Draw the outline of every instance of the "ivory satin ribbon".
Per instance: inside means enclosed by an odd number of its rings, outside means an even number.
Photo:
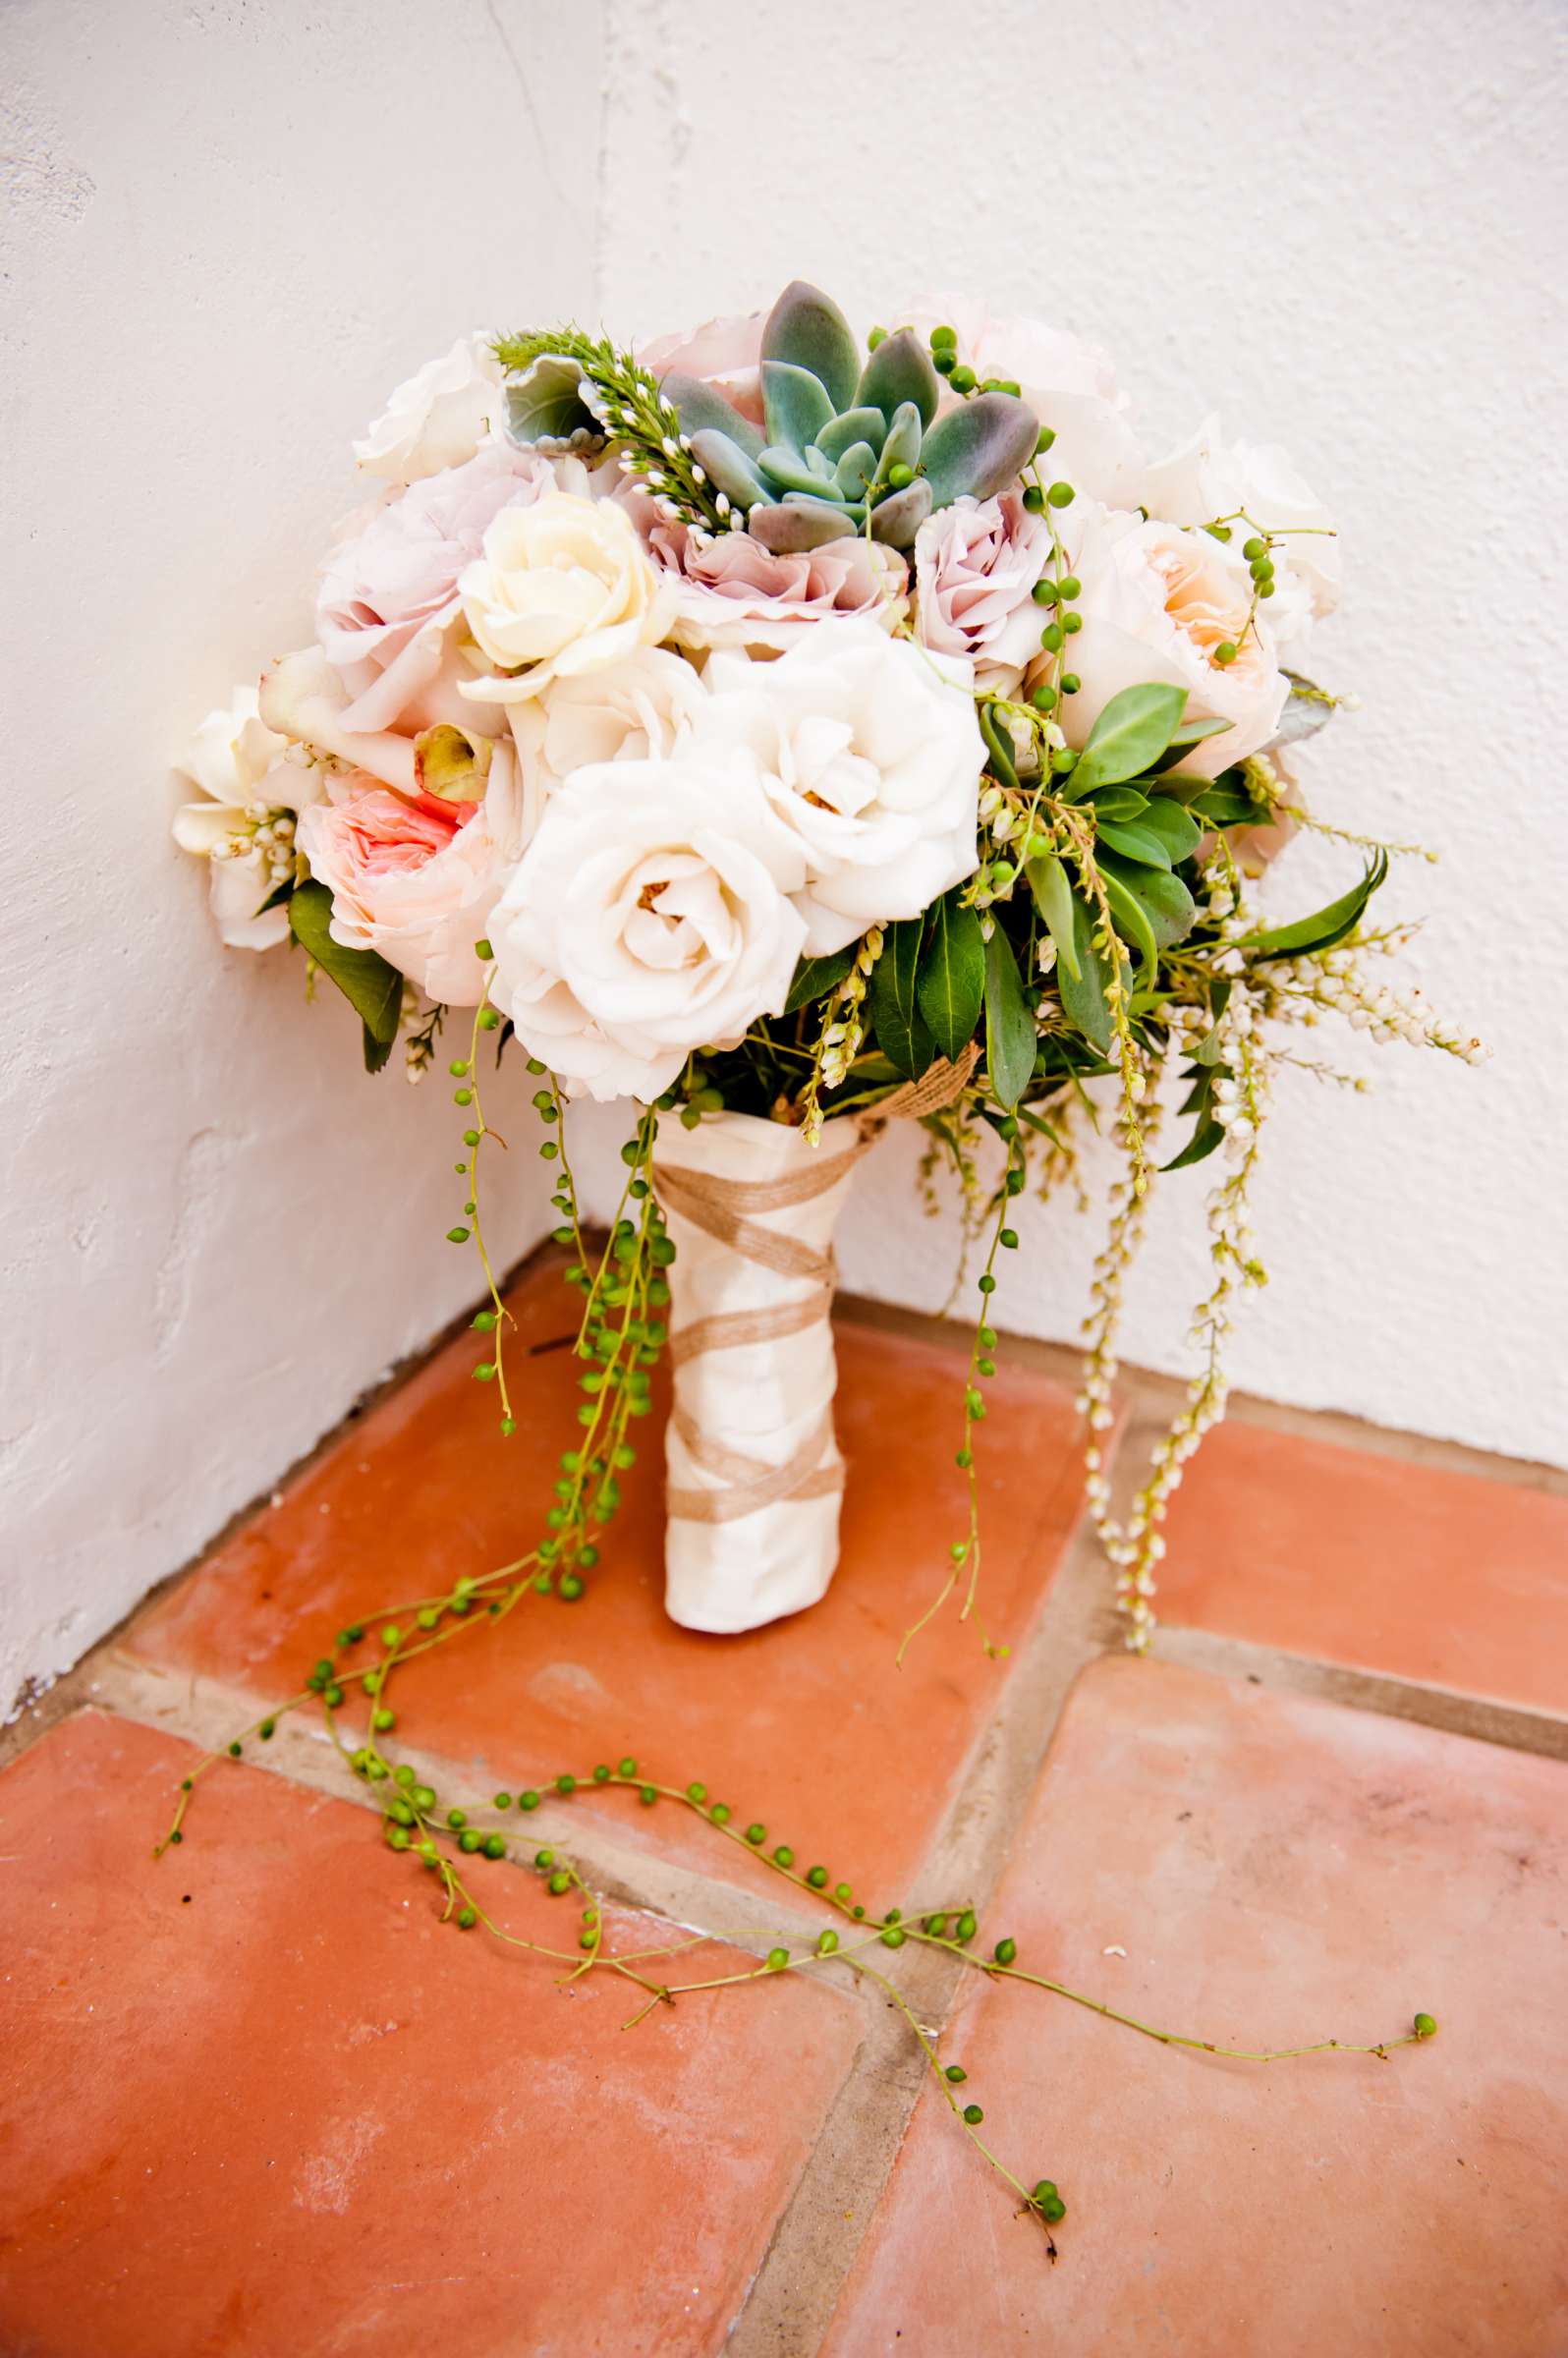
[[[829,1120],[815,1148],[788,1126],[729,1112],[711,1116],[655,1151],[653,1182],[678,1249],[669,1314],[676,1398],[667,1435],[667,1610],[685,1626],[719,1632],[750,1628],[818,1600],[836,1566],[838,1513],[845,1472],[832,1430],[836,1371],[829,1315],[835,1274],[831,1238],[856,1166],[889,1118],[918,1117],[957,1100],[978,1060],[973,1047],[956,1067],[942,1063],[864,1116]]]

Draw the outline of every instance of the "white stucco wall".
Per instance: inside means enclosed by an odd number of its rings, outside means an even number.
[[[1236,1380],[1266,1395],[1568,1463],[1568,1047],[1555,976],[1568,940],[1568,828],[1562,816],[1568,700],[1564,497],[1565,17],[1546,0],[1510,0],[1479,17],[1468,1],[1110,0],[1102,7],[914,0],[896,11],[802,0],[788,10],[613,0],[609,132],[599,227],[603,312],[631,331],[766,303],[792,275],[816,279],[866,321],[920,287],[977,286],[1000,309],[1035,309],[1109,346],[1156,451],[1219,409],[1232,432],[1283,442],[1342,518],[1349,581],[1345,610],[1319,638],[1318,671],[1365,701],[1301,761],[1311,803],[1331,821],[1430,844],[1442,866],[1401,865],[1377,908],[1429,919],[1406,972],[1456,1025],[1493,1043],[1494,1062],[1475,1071],[1428,1052],[1346,1049],[1377,1094],[1352,1097],[1296,1073],[1282,1086],[1256,1226],[1273,1279],[1236,1338]],[[848,1284],[934,1308],[952,1280],[955,1232],[927,1224],[909,1186],[919,1143],[904,1139],[863,1175],[840,1248]],[[1204,1267],[1202,1206],[1214,1165],[1165,1179],[1127,1330],[1129,1357],[1177,1368]],[[1070,1339],[1082,1315],[1096,1231],[1065,1207],[1034,1216],[1000,1297],[1005,1324]],[[1297,846],[1276,881],[1280,901],[1305,913],[1357,873],[1355,853]]]
[[[472,1258],[451,1248],[453,1109],[439,1090],[361,1073],[355,1024],[331,992],[305,1006],[300,958],[222,953],[208,925],[203,871],[169,846],[170,759],[192,724],[265,659],[308,636],[311,572],[333,520],[357,498],[348,445],[396,380],[473,322],[582,305],[589,274],[599,93],[521,0],[437,9],[420,0],[334,0],[326,7],[231,0],[13,0],[3,15],[5,316],[3,445],[7,475],[5,916],[13,982],[0,1040],[7,1187],[0,1471],[6,1540],[0,1589],[0,1719],[23,1679],[56,1672],[333,1422],[391,1360],[421,1342],[474,1292]],[[532,1166],[502,1228],[514,1252],[541,1226]],[[574,10],[574,37],[592,60],[594,11]]]
[[[1484,1072],[1384,1052],[1374,1098],[1287,1090],[1257,1225],[1275,1279],[1237,1347],[1237,1379],[1266,1393],[1564,1463],[1564,1053],[1553,980],[1568,882],[1557,769],[1563,741],[1561,493],[1562,20],[1541,0],[1476,15],[1459,0],[1413,8],[1117,0],[1098,10],[912,0],[898,12],[803,0],[786,12],[693,0],[609,0],[564,12],[535,0],[14,0],[4,16],[5,458],[20,525],[6,595],[11,818],[0,854],[21,983],[0,1038],[10,1190],[0,1457],[9,1547],[0,1598],[0,1714],[22,1678],[58,1670],[468,1296],[473,1270],[450,1247],[447,1109],[388,1075],[364,1081],[344,1010],[302,1005],[297,962],[218,953],[196,873],[166,846],[170,758],[186,723],[305,630],[310,566],[351,491],[345,445],[395,379],[474,320],[583,314],[631,333],[768,301],[790,275],[814,276],[868,316],[904,287],[960,282],[1053,314],[1112,346],[1156,444],[1218,405],[1235,427],[1285,440],[1344,518],[1352,590],[1320,668],[1366,701],[1308,765],[1322,813],[1433,843],[1445,865],[1401,871],[1384,905],[1430,914],[1412,971],[1442,1009],[1497,1046]],[[932,1305],[947,1293],[953,1238],[918,1212],[911,1141],[883,1146],[846,1226],[845,1277],[863,1290]],[[1174,1365],[1201,1271],[1202,1173],[1167,1181],[1127,1348]],[[1065,1211],[1036,1216],[1005,1300],[1010,1325],[1070,1335],[1093,1237]],[[1312,847],[1280,885],[1306,905],[1349,867]],[[536,1185],[522,1178],[507,1244],[520,1249],[542,1225]]]

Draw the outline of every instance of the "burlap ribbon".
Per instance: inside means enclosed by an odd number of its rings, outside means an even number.
[[[662,1206],[701,1231],[778,1276],[805,1282],[809,1291],[786,1303],[708,1316],[673,1333],[669,1352],[677,1370],[703,1353],[797,1335],[829,1316],[835,1277],[834,1256],[767,1226],[758,1214],[802,1205],[827,1192],[848,1176],[890,1119],[926,1117],[955,1103],[969,1084],[980,1051],[973,1042],[955,1064],[942,1059],[856,1120],[854,1145],[825,1152],[806,1167],[779,1178],[760,1181],[734,1180],[654,1159],[652,1179]],[[671,1419],[691,1458],[716,1487],[669,1488],[666,1509],[671,1518],[713,1524],[732,1522],[781,1500],[823,1497],[841,1490],[845,1471],[834,1447],[831,1405],[783,1464],[770,1464],[715,1440],[677,1402]]]

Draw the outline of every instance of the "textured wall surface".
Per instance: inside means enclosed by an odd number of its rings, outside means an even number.
[[[441,1244],[449,1159],[441,1110],[388,1076],[364,1082],[342,1010],[302,1004],[297,965],[219,952],[196,872],[166,845],[170,759],[188,723],[305,629],[310,568],[352,489],[346,446],[395,380],[472,322],[578,312],[631,333],[768,301],[791,274],[814,275],[867,316],[905,289],[964,282],[1094,335],[1114,350],[1155,448],[1218,406],[1231,428],[1284,441],[1344,521],[1349,608],[1320,641],[1320,671],[1366,702],[1303,766],[1323,815],[1434,845],[1443,866],[1401,868],[1383,905],[1430,918],[1410,969],[1440,1008],[1498,1051],[1479,1073],[1412,1052],[1351,1053],[1377,1095],[1353,1098],[1300,1076],[1283,1092],[1257,1224],[1274,1281],[1237,1341],[1236,1376],[1261,1392],[1563,1461],[1565,1056],[1554,982],[1564,937],[1562,549],[1562,19],[1542,0],[1514,0],[1478,21],[1458,0],[1412,8],[1115,0],[1097,11],[917,0],[896,12],[804,0],[789,11],[622,0],[561,12],[535,1],[15,0],[5,14],[5,455],[21,524],[5,643],[14,814],[0,856],[24,985],[0,1039],[11,1208],[0,1452],[11,1544],[0,1600],[0,1700],[71,1658],[465,1298],[473,1272]],[[884,1144],[845,1226],[848,1282],[930,1306],[947,1294],[957,1232],[920,1214],[909,1139]],[[1174,1366],[1202,1267],[1202,1172],[1166,1181],[1127,1342],[1133,1356]],[[1070,1336],[1082,1310],[1093,1231],[1065,1208],[1036,1214],[1004,1298],[1010,1325]],[[1304,907],[1349,874],[1354,855],[1313,845],[1292,856],[1279,898]],[[509,1245],[538,1232],[538,1198],[520,1189]]]
[[[307,632],[312,569],[333,520],[358,498],[348,445],[399,378],[476,320],[581,304],[588,275],[599,103],[595,80],[536,45],[518,0],[435,10],[413,0],[335,0],[331,8],[228,0],[16,0],[4,13],[5,462],[8,468],[6,931],[21,985],[0,1028],[1,1121],[9,1174],[0,1450],[7,1541],[0,1592],[0,1718],[24,1678],[57,1671],[314,1438],[390,1361],[421,1341],[473,1292],[473,1265],[449,1246],[452,1107],[388,1072],[365,1080],[346,1009],[303,1002],[301,960],[224,953],[208,926],[203,872],[168,844],[172,756],[209,705]],[[540,1227],[536,1199],[520,1191],[504,1242],[519,1250]],[[576,19],[591,58],[593,12]]]
[[[614,2],[608,50],[612,108],[598,235],[604,316],[629,331],[765,303],[794,274],[818,279],[863,320],[921,288],[977,287],[999,309],[1033,309],[1108,346],[1156,453],[1217,409],[1231,433],[1282,442],[1343,522],[1348,601],[1314,647],[1319,675],[1365,700],[1301,760],[1309,800],[1325,819],[1432,846],[1442,865],[1400,864],[1377,908],[1429,921],[1405,970],[1455,1027],[1495,1046],[1486,1068],[1345,1039],[1345,1068],[1372,1074],[1376,1094],[1358,1097],[1291,1073],[1280,1087],[1255,1228],[1273,1280],[1236,1334],[1236,1379],[1262,1394],[1568,1463],[1568,1241],[1562,1210],[1568,1145],[1568,1052],[1555,979],[1568,938],[1568,828],[1562,819],[1568,686],[1561,650],[1568,572],[1560,522],[1568,480],[1564,431],[1565,27],[1550,0],[1507,0],[1480,22],[1464,0],[1389,3],[1116,0],[1101,8],[920,0],[895,12],[803,0],[789,12]],[[845,1280],[871,1293],[936,1307],[952,1281],[957,1230],[927,1224],[909,1186],[918,1151],[910,1139],[882,1146],[841,1232]],[[1177,1368],[1204,1267],[1203,1168],[1165,1180],[1128,1319],[1131,1357]],[[1095,1229],[1064,1207],[1036,1214],[1001,1295],[1003,1323],[1070,1339],[1083,1313]],[[1353,851],[1298,845],[1275,882],[1277,904],[1305,913],[1358,872]]]

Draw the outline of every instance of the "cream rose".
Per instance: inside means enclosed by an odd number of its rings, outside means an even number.
[[[674,600],[654,571],[631,517],[620,503],[555,491],[527,507],[504,508],[485,531],[481,556],[460,575],[459,590],[473,639],[501,674],[475,681],[466,692],[480,701],[517,702],[536,695],[554,680],[603,670],[665,636]]]
[[[257,688],[239,685],[229,705],[210,711],[192,738],[177,767],[199,790],[202,799],[183,806],[174,816],[173,834],[180,847],[208,861],[210,902],[220,938],[227,946],[255,950],[274,946],[288,937],[288,915],[282,907],[260,913],[271,891],[291,873],[294,864],[295,813],[316,790],[312,771],[283,761],[287,741],[261,721]]]
[[[615,761],[669,758],[694,725],[707,699],[702,680],[690,662],[664,648],[640,646],[620,664],[577,678],[559,678],[537,696],[511,707],[511,724],[521,758],[532,830],[549,794],[576,769]]]
[[[788,896],[804,879],[798,845],[774,818],[753,762],[682,746],[669,760],[629,760],[580,768],[555,794],[489,925],[497,969],[491,991],[528,1050],[559,1074],[572,1094],[652,1099],[674,1082],[694,1048],[736,1045],[756,1017],[780,1012],[805,938],[805,924]]]
[[[504,413],[504,376],[484,332],[460,338],[445,357],[431,362],[395,389],[385,411],[353,447],[357,464],[364,471],[404,485],[471,460]]]
[[[1088,505],[1070,511],[1074,569],[1082,583],[1082,631],[1069,641],[1068,663],[1083,685],[1060,703],[1060,718],[1069,743],[1081,748],[1098,714],[1114,695],[1131,685],[1158,681],[1186,690],[1185,719],[1223,718],[1230,726],[1183,754],[1182,770],[1209,777],[1265,745],[1274,734],[1289,689],[1263,608],[1249,625],[1252,582],[1242,557],[1205,533]],[[1219,648],[1235,648],[1229,661],[1217,660]]]
[[[1275,595],[1267,601],[1269,625],[1278,646],[1303,651],[1313,623],[1337,607],[1341,579],[1340,543],[1330,516],[1279,446],[1223,441],[1217,418],[1209,417],[1184,448],[1146,472],[1137,497],[1152,516],[1189,527],[1246,515],[1256,527],[1283,535],[1270,549],[1275,569]],[[1231,545],[1243,544],[1249,535],[1248,523],[1236,522]]]
[[[825,956],[876,923],[916,916],[976,867],[979,782],[984,754],[972,701],[970,666],[953,657],[938,658],[906,641],[893,640],[869,620],[848,620],[814,632],[770,663],[720,650],[710,657],[703,676],[712,695],[696,727],[696,744],[755,761],[774,811],[799,843],[808,877],[796,898],[806,920],[808,954]]]
[[[513,749],[503,742],[493,750],[482,803],[456,803],[425,794],[402,795],[364,774],[333,778],[326,798],[302,814],[298,838],[315,878],[332,892],[331,935],[345,946],[375,950],[434,999],[459,1007],[477,1004],[485,972],[474,949],[523,850],[523,809]]]

